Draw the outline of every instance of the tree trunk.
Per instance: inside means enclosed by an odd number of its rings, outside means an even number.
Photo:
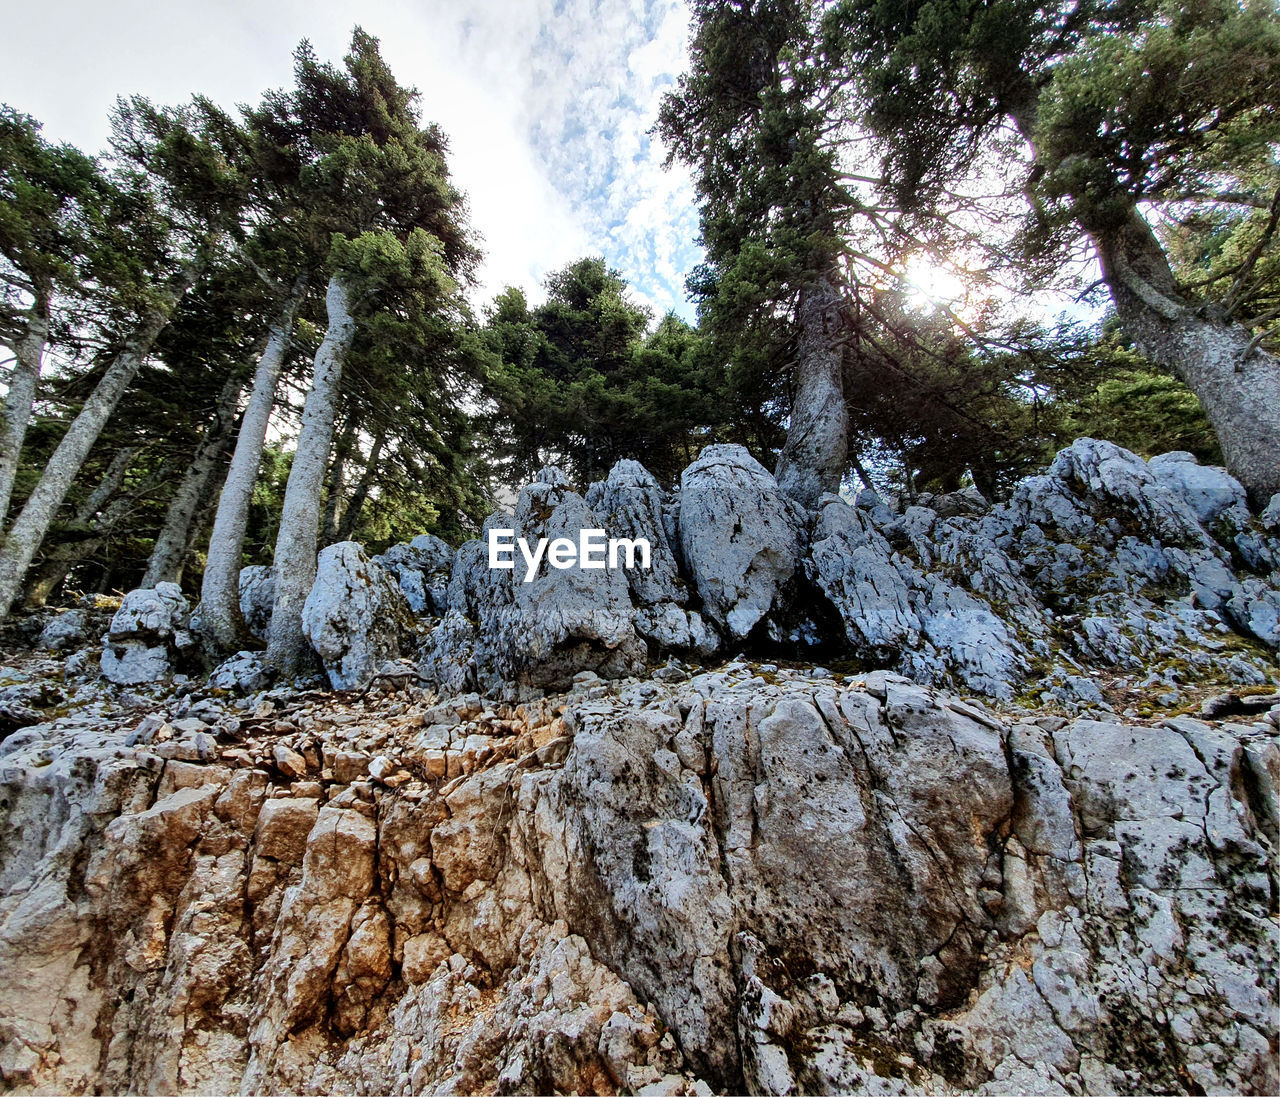
[[[339,517],[344,489],[344,476],[346,463],[355,444],[357,433],[357,425],[354,416],[348,416],[346,424],[335,448],[328,473],[325,495],[325,504],[320,544],[327,546],[338,541]]]
[[[1254,506],[1261,509],[1280,489],[1280,363],[1275,356],[1252,346],[1252,334],[1242,325],[1214,312],[1212,306],[1195,310],[1177,295],[1175,280],[1162,247],[1147,223],[1135,209],[1120,230],[1094,237],[1103,270],[1121,324],[1143,354],[1174,372],[1198,398],[1218,437],[1228,471],[1241,482]]]
[[[11,528],[0,551],[0,620],[6,618],[21,589],[23,579],[72,483],[114,409],[136,375],[159,333],[167,324],[178,302],[198,277],[198,269],[192,264],[163,302],[150,308],[139,326],[115,357],[50,458],[38,484]]]
[[[1136,207],[1130,207],[1122,222],[1096,225],[1079,212],[1088,207],[1078,202],[1075,221],[1093,242],[1121,325],[1144,355],[1176,374],[1198,398],[1218,438],[1228,471],[1241,482],[1254,506],[1260,509],[1280,488],[1280,365],[1275,356],[1255,348],[1247,328],[1207,306],[1197,309],[1181,298],[1164,249]],[[1022,136],[1036,151],[1037,97],[1025,87],[1013,106],[1006,108]]]
[[[386,442],[385,432],[381,432],[375,437],[365,469],[345,509],[340,526],[337,532],[337,540],[347,540],[351,538],[358,523],[363,506],[367,500],[372,485],[377,475],[377,466]]]
[[[207,488],[234,427],[240,395],[244,390],[246,379],[243,375],[234,375],[227,379],[220,394],[213,416],[196,451],[191,464],[184,474],[167,511],[165,520],[159,532],[141,586],[152,589],[160,581],[177,582],[190,538],[192,523],[200,502],[207,497]]]
[[[37,608],[44,605],[75,567],[89,559],[107,542],[116,526],[131,514],[137,501],[164,479],[166,465],[162,465],[127,493],[108,503],[108,499],[118,491],[130,466],[140,447],[134,446],[118,451],[96,489],[75,513],[75,522],[81,526],[82,536],[55,545],[36,566],[28,571],[23,602],[27,608]]]
[[[843,392],[843,364],[839,343],[841,298],[829,279],[825,277],[802,290],[797,315],[799,331],[793,400],[787,436],[777,464],[776,477],[782,490],[807,509],[815,509],[823,492],[838,492],[845,471],[848,439],[848,415]]]
[[[130,466],[141,447],[136,445],[118,449],[99,483],[75,512],[74,521],[82,523],[91,523],[113,495],[118,491]]]
[[[351,310],[350,291],[343,276],[335,273],[329,281],[326,297],[328,328],[316,355],[312,385],[305,402],[297,446],[286,490],[275,553],[275,596],[266,658],[283,679],[300,674],[308,661],[308,646],[302,627],[302,608],[316,574],[321,492],[332,439],[343,366],[357,329]]]
[[[14,345],[15,358],[0,427],[0,529],[7,519],[13,484],[19,463],[39,379],[49,328],[49,301],[47,296],[31,307],[25,329]]]
[[[239,603],[239,576],[250,503],[262,456],[269,419],[275,403],[278,380],[287,356],[296,313],[306,292],[306,275],[297,278],[275,324],[271,328],[267,345],[257,365],[251,394],[243,416],[232,458],[218,504],[202,581],[200,611],[201,630],[218,650],[227,652],[258,645],[242,619]]]

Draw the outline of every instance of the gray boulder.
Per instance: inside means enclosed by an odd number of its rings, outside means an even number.
[[[1147,466],[1161,484],[1179,498],[1193,511],[1201,524],[1207,527],[1227,512],[1248,519],[1247,497],[1242,485],[1222,468],[1200,465],[1192,454],[1182,451],[1174,451],[1152,457]]]
[[[127,592],[111,621],[100,663],[103,676],[112,682],[122,685],[135,685],[162,680],[171,671],[171,657],[190,648],[193,641],[187,627],[191,609],[177,584],[162,582],[154,588],[142,588]]]
[[[316,579],[303,607],[303,631],[322,661],[334,689],[357,689],[369,684],[382,662],[398,658],[414,633],[411,613],[398,585],[386,571],[369,559],[357,543],[348,541],[328,546],[319,553]]]
[[[418,616],[441,616],[448,611],[447,595],[448,585],[456,551],[440,538],[430,534],[416,536],[410,543],[393,545],[385,552],[373,558],[373,562],[380,566],[395,578],[413,613]]]
[[[1280,493],[1276,493],[1271,499],[1260,515],[1259,520],[1265,529],[1273,533],[1280,533]]]
[[[249,631],[255,636],[265,641],[268,636],[275,595],[275,570],[273,566],[252,565],[242,569],[239,576],[239,600],[241,612]]]
[[[265,661],[263,652],[241,651],[223,662],[210,673],[208,684],[211,688],[231,691],[242,694],[250,694],[266,688],[271,682],[273,676]]]
[[[926,572],[892,547],[874,524],[869,511],[849,504],[834,496],[825,496],[818,514],[806,568],[811,581],[825,595],[844,623],[846,637],[858,657],[873,663],[893,665],[922,682],[935,683],[954,678],[971,689],[992,696],[1008,698],[1027,665],[1025,648],[989,603],[934,573]]]
[[[735,640],[744,638],[770,613],[782,607],[783,591],[795,573],[801,557],[799,518],[772,475],[738,444],[709,446],[682,474],[679,524],[681,549],[687,569],[701,599],[705,615]]]
[[[604,677],[621,677],[643,668],[646,648],[633,627],[630,589],[623,569],[552,568],[544,557],[531,581],[525,582],[525,564],[517,549],[514,570],[490,569],[486,540],[465,543],[458,552],[449,586],[449,612],[428,642],[422,672],[437,681],[473,680],[481,689],[498,692],[567,687],[576,672],[589,669]],[[484,528],[510,529],[532,547],[541,538],[578,540],[579,530],[604,527],[559,469],[547,468],[521,491],[514,513],[491,515]]]
[[[699,613],[685,609],[689,594],[685,580],[681,574],[677,540],[672,536],[678,524],[673,517],[674,506],[651,473],[635,460],[617,461],[606,480],[593,483],[585,494],[587,505],[610,537],[648,540],[652,550],[650,569],[629,569],[625,572],[633,603],[638,607],[634,620],[636,631],[663,650],[688,649],[708,656],[719,647],[719,637]]]
[[[39,641],[41,647],[56,651],[62,651],[79,646],[87,641],[89,624],[88,611],[84,609],[71,609],[52,618],[45,626],[41,633]]]

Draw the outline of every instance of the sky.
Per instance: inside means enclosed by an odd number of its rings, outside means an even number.
[[[580,256],[602,255],[627,278],[634,299],[660,315],[671,309],[692,321],[683,279],[701,257],[696,244],[697,214],[688,174],[678,166],[664,171],[662,143],[649,136],[661,97],[683,69],[689,16],[683,0],[307,0],[169,0],[44,0],[40,3],[5,1],[0,40],[0,100],[44,123],[46,137],[96,152],[107,143],[109,110],[118,95],[143,94],[157,103],[176,104],[198,92],[229,108],[291,82],[292,50],[305,36],[322,59],[340,62],[356,22],[382,42],[383,54],[399,80],[420,90],[423,119],[439,123],[450,138],[454,181],[465,191],[485,257],[476,304],[486,303],[506,285],[518,285],[536,302],[544,276]]]

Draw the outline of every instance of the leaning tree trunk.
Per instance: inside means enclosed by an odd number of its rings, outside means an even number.
[[[7,519],[13,484],[19,463],[38,383],[50,325],[48,296],[30,308],[25,329],[13,346],[15,357],[0,428],[0,528]]]
[[[325,492],[325,504],[322,524],[321,544],[326,546],[339,540],[339,520],[345,484],[346,464],[354,447],[357,435],[357,423],[354,416],[348,416],[345,426],[334,448],[334,453],[330,463]]]
[[[179,300],[196,280],[199,271],[193,264],[162,304],[153,305],[145,315],[142,323],[115,357],[48,461],[39,482],[10,530],[0,551],[0,619],[6,618],[21,590],[23,579],[74,479],[113,411],[136,375],[159,333],[167,324]]]
[[[356,332],[349,287],[343,276],[335,273],[330,279],[326,297],[328,329],[316,355],[312,385],[305,402],[297,446],[286,489],[275,553],[275,592],[266,659],[283,678],[300,674],[307,662],[308,645],[302,627],[302,609],[316,574],[321,494],[333,433],[343,366]]]
[[[1217,435],[1228,471],[1242,483],[1255,507],[1264,506],[1280,489],[1280,360],[1255,346],[1249,330],[1209,307],[1195,309],[1180,298],[1165,254],[1149,225],[1135,209],[1120,230],[1094,236],[1107,283],[1122,326],[1144,355],[1174,372],[1198,398]]]
[[[191,536],[191,527],[199,505],[207,496],[207,489],[234,427],[240,396],[244,389],[246,378],[238,374],[227,379],[220,394],[213,416],[197,449],[191,464],[184,474],[167,511],[165,520],[158,534],[141,586],[150,589],[160,582],[177,582]]]
[[[109,540],[117,526],[133,513],[140,499],[165,478],[167,463],[154,471],[126,493],[106,502],[120,488],[128,468],[140,447],[135,446],[119,451],[92,496],[76,511],[75,521],[80,527],[78,538],[55,545],[26,575],[23,603],[28,609],[42,607],[75,567],[94,556]]]
[[[1137,208],[1131,206],[1119,223],[1091,224],[1087,202],[1080,201],[1075,222],[1092,240],[1121,325],[1143,354],[1179,377],[1198,398],[1217,436],[1228,471],[1241,482],[1254,506],[1263,507],[1280,488],[1280,361],[1257,347],[1249,330],[1210,305],[1197,308],[1181,298],[1164,249]],[[1035,140],[1038,97],[1028,84],[1008,111],[1013,123],[1038,156]]]
[[[270,329],[268,342],[256,368],[251,394],[242,418],[236,444],[218,504],[202,581],[199,617],[203,633],[214,647],[225,652],[258,645],[242,618],[239,603],[239,576],[250,503],[258,474],[270,416],[275,403],[278,380],[287,357],[296,313],[306,292],[306,275],[297,278],[275,324]]]
[[[376,435],[363,473],[346,505],[336,536],[337,540],[342,541],[350,539],[354,532],[378,471],[378,464],[386,442],[385,430]]]
[[[839,339],[841,328],[841,298],[830,280],[825,277],[802,289],[797,313],[798,339],[793,401],[787,437],[778,460],[776,478],[782,490],[807,509],[815,509],[823,492],[837,492],[847,466],[848,414],[843,391],[843,365]]]

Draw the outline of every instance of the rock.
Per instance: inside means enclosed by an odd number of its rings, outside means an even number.
[[[40,646],[55,651],[62,651],[79,646],[88,641],[88,615],[85,609],[72,609],[61,613],[51,619],[41,632],[39,642]]]
[[[333,1092],[882,1092],[1276,1091],[1277,946],[1271,913],[1280,757],[1270,726],[1173,718],[1164,727],[1042,717],[1017,721],[883,670],[867,674],[863,686],[743,662],[683,681],[608,683],[585,670],[573,692],[516,707],[459,695],[391,716],[383,700],[328,702],[348,711],[286,709],[335,772],[344,753],[418,768],[426,750],[472,758],[473,771],[402,783],[273,781],[265,771],[156,759],[163,732],[220,719],[205,705],[168,723],[158,711],[116,727],[63,721],[21,731],[0,744],[0,1018],[6,1086],[18,1091]],[[287,744],[263,738],[246,742],[256,756]]]
[[[430,615],[443,616],[448,610],[447,593],[450,576],[456,551],[440,538],[429,534],[416,536],[410,543],[395,545],[372,559],[396,580],[413,614],[419,616]]]
[[[158,681],[164,678],[170,672],[169,650],[166,645],[145,646],[135,641],[127,641],[119,644],[108,643],[104,649],[100,662],[101,674],[110,681],[120,685],[136,685]]]
[[[161,680],[170,673],[172,657],[191,646],[191,639],[186,627],[190,612],[188,603],[175,583],[161,582],[153,589],[144,588],[131,591],[125,595],[110,624],[100,664],[103,676],[119,685],[135,685]]]
[[[301,755],[284,744],[278,743],[273,747],[273,758],[276,768],[287,778],[300,778],[305,777],[307,770],[306,759]]]
[[[1026,668],[1026,650],[987,603],[940,577],[926,573],[892,549],[867,512],[831,495],[822,499],[806,571],[843,621],[846,636],[857,655],[874,663],[892,661],[915,678],[927,682],[944,681],[949,673],[966,686],[991,696],[1008,698]]]
[[[1222,468],[1199,465],[1193,455],[1186,452],[1178,451],[1161,454],[1151,458],[1147,466],[1162,485],[1180,498],[1195,514],[1201,524],[1207,527],[1226,514],[1242,515],[1247,521],[1248,511],[1246,494],[1242,486]]]
[[[229,690],[245,695],[257,692],[268,687],[273,679],[273,673],[267,665],[263,654],[259,652],[242,651],[223,662],[210,674],[208,683],[211,688]]]
[[[1259,516],[1260,523],[1269,531],[1273,533],[1280,533],[1280,493],[1276,493],[1271,499]]]
[[[126,594],[111,621],[109,635],[112,640],[139,638],[151,640],[166,640],[172,638],[177,631],[185,627],[190,608],[176,583],[161,582],[153,589],[137,589]]]
[[[261,640],[267,640],[275,595],[275,571],[273,566],[251,565],[241,569],[239,576],[239,602],[241,613],[250,632]]]
[[[303,607],[303,630],[324,664],[330,683],[336,689],[354,689],[368,685],[383,662],[398,659],[407,640],[414,634],[411,615],[399,587],[383,569],[369,560],[355,542],[342,542],[323,549],[319,555],[316,579]]]
[[[710,445],[681,475],[680,540],[683,557],[703,603],[705,614],[734,640],[746,637],[764,617],[780,606],[784,588],[792,578],[800,559],[799,523],[773,477],[739,445]]]
[[[928,505],[941,518],[981,515],[990,511],[991,504],[976,487],[970,486],[955,492],[934,496]]]
[[[633,626],[629,584],[622,569],[552,569],[544,560],[531,582],[524,582],[523,572],[488,568],[486,542],[468,541],[458,552],[449,586],[449,613],[428,639],[422,673],[449,688],[462,688],[474,682],[487,692],[566,687],[578,670],[590,669],[610,678],[636,672],[644,665],[645,649]],[[576,538],[583,528],[601,528],[598,519],[558,469],[545,469],[521,492],[513,515],[493,514],[485,523],[485,537],[490,529],[509,529],[532,545],[542,538]]]

